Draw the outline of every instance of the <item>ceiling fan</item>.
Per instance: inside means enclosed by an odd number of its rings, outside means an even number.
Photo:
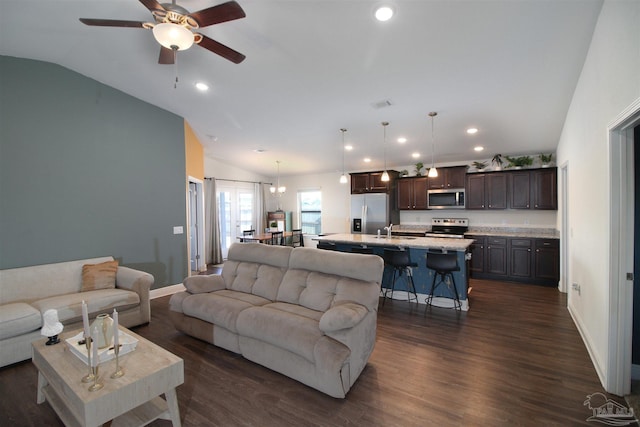
[[[194,31],[199,28],[243,18],[247,15],[236,1],[231,1],[192,13],[176,4],[174,0],[170,3],[159,3],[155,0],[139,0],[153,15],[155,22],[128,21],[122,20],[98,19],[80,18],[81,23],[91,26],[122,27],[152,29],[155,38],[161,45],[159,64],[174,64],[176,51],[188,49],[194,43],[234,63],[238,64],[245,59],[244,55],[204,35]]]

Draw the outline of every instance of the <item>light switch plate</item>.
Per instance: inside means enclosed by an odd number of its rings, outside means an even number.
[[[173,229],[173,234],[183,234],[183,227],[181,226],[174,226]]]

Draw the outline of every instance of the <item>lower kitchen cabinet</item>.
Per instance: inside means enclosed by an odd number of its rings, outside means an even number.
[[[554,239],[484,236],[473,235],[467,238],[472,238],[476,241],[470,248],[471,257],[470,264],[470,278],[502,280],[551,286],[557,286],[559,279],[559,239]]]

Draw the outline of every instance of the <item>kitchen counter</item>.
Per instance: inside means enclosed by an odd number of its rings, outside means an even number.
[[[409,252],[410,259],[417,265],[411,268],[415,287],[418,295],[418,302],[424,304],[431,291],[431,286],[435,272],[425,266],[429,250],[444,250],[456,253],[457,260],[460,270],[453,272],[455,285],[461,304],[461,309],[466,312],[469,308],[467,258],[469,246],[473,244],[474,239],[437,238],[402,236],[393,236],[389,238],[385,235],[380,236],[363,234],[333,234],[314,238],[314,240],[334,243],[336,250],[344,252],[352,252],[353,248],[369,247],[375,255],[383,256],[385,247],[395,249],[399,247]],[[433,306],[449,308],[453,307],[453,288],[445,285],[441,285],[435,290],[432,302]],[[407,285],[405,276],[397,279],[393,298],[407,301]],[[393,269],[385,265],[382,281],[382,288],[391,289]]]
[[[384,234],[379,237],[375,235],[361,234],[334,234],[328,236],[318,237],[317,240],[323,240],[338,243],[352,244],[372,246],[388,246],[428,249],[442,249],[456,251],[466,251],[471,244],[473,244],[473,239],[438,238],[399,236],[392,236],[389,238]]]

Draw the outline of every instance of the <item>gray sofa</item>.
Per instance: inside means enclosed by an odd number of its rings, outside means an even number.
[[[82,316],[81,301],[86,301],[91,321],[99,314],[112,312],[114,308],[118,310],[120,324],[126,327],[130,327],[150,322],[149,292],[154,280],[153,276],[147,273],[121,266],[117,267],[115,282],[115,288],[94,290],[82,292],[82,267],[87,264],[98,264],[108,261],[114,261],[112,257],[96,258],[10,269],[0,270],[0,367],[31,358],[31,342],[41,338],[42,316],[47,309],[57,309],[59,320],[66,330],[78,329],[82,327]]]
[[[313,248],[273,246],[256,243],[235,243],[231,247],[221,275],[193,276],[184,279],[186,291],[174,294],[170,300],[170,316],[177,330],[244,356],[248,359],[292,378],[336,398],[344,398],[364,368],[373,350],[376,336],[376,321],[383,262],[379,256],[327,251]]]

